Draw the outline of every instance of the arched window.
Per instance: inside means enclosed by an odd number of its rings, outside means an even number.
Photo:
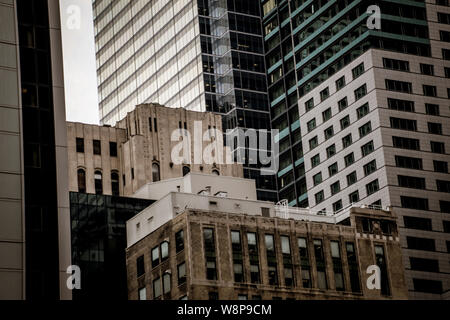
[[[111,185],[112,195],[115,196],[119,196],[119,176],[117,172],[116,171],[112,171],[114,172],[111,172]]]
[[[152,181],[155,182],[160,181],[160,168],[158,164],[157,163],[153,163],[152,166]]]
[[[219,170],[215,169],[213,169],[212,172],[212,174],[219,176],[220,174]]]
[[[82,193],[86,193],[86,177],[85,170],[80,168],[77,172],[78,180],[78,192]]]
[[[102,178],[102,174],[101,171],[97,170],[94,174],[95,188],[95,193],[98,194],[102,194],[103,192]]]
[[[182,169],[183,173],[183,176],[188,175],[186,174],[190,173],[190,168],[187,166],[183,166],[183,171]]]

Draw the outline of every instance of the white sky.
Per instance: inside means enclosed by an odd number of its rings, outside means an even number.
[[[61,22],[63,49],[65,86],[66,110],[66,117],[67,121],[79,122],[95,124],[99,124],[99,117],[97,87],[94,34],[93,29],[92,0],[60,0]]]

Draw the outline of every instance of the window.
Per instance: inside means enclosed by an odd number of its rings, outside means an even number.
[[[349,126],[350,124],[350,118],[348,114],[347,116],[346,116],[340,120],[341,130],[343,130]]]
[[[157,132],[158,131],[157,128],[157,120],[158,119],[154,118],[154,131]]]
[[[450,24],[450,14],[446,13],[437,12],[438,18],[438,22],[444,24]],[[449,5],[447,0],[440,1],[438,0],[436,2],[436,4],[439,4],[446,5],[442,2],[447,2],[447,5]]]
[[[401,196],[401,207],[406,208],[418,210],[429,210],[428,201],[428,199],[422,198],[403,196]]]
[[[354,154],[353,152],[349,154],[344,157],[345,165],[347,167],[352,164],[353,164],[355,160],[354,158]]]
[[[82,138],[76,138],[76,152],[79,153],[84,153],[84,139]]]
[[[374,193],[379,190],[379,186],[378,179],[375,180],[367,184],[366,187],[367,194],[368,196]]]
[[[265,237],[266,254],[268,263],[268,270],[269,284],[272,285],[278,285],[277,264],[274,241],[274,236],[271,234],[266,234]]]
[[[334,182],[336,183],[331,184],[330,188],[332,196],[333,195],[337,193],[340,192],[340,182],[338,181]]]
[[[385,82],[386,88],[387,90],[400,92],[407,93],[412,93],[412,84],[409,82],[407,82],[395,80],[386,79]]]
[[[358,190],[355,191],[349,194],[349,203],[355,203],[359,201],[359,194]]]
[[[332,126],[328,127],[328,128],[324,130],[324,134],[325,140],[327,140],[333,136],[334,134],[334,130],[333,126]]]
[[[358,128],[360,137],[361,138],[365,136],[371,132],[372,130],[371,126],[371,122],[370,121]]]
[[[78,192],[81,193],[86,193],[86,177],[85,170],[83,169],[79,169],[77,170],[78,188]]]
[[[443,48],[442,51],[442,55],[444,60],[450,60],[450,49],[447,49]]]
[[[413,120],[401,118],[390,117],[390,122],[391,128],[403,130],[416,131],[417,131],[417,121],[415,120]]]
[[[352,292],[360,292],[360,283],[359,278],[358,265],[356,253],[355,246],[353,242],[346,242],[347,261],[348,263],[351,288]]]
[[[157,182],[160,181],[160,168],[158,164],[157,163],[153,163],[152,166],[152,180],[153,182]]]
[[[340,211],[343,207],[342,202],[342,200],[338,200],[337,202],[333,203],[332,208],[333,206],[333,211],[336,212]]]
[[[332,113],[331,108],[330,108],[326,109],[326,110],[322,112],[323,122],[325,122],[332,118]]]
[[[318,154],[314,156],[311,159],[311,163],[312,167],[314,167],[320,164],[320,154]]]
[[[434,66],[429,64],[422,64],[421,62],[420,67],[420,69],[422,74],[427,75],[433,76],[434,74]]]
[[[311,280],[310,265],[308,253],[307,243],[306,238],[298,238],[298,245],[300,257],[302,276],[302,280],[303,288],[311,288],[312,286]]]
[[[439,272],[439,265],[438,260],[432,259],[418,258],[414,257],[410,257],[410,265],[412,270],[422,271],[433,272]]]
[[[422,238],[406,236],[407,244],[407,245],[409,249],[419,250],[428,251],[435,251],[435,241],[434,239]]]
[[[322,173],[320,172],[316,174],[313,177],[313,182],[314,186],[315,186],[321,183],[322,181]]]
[[[161,280],[159,277],[154,280],[153,281],[153,294],[155,300],[161,296]]]
[[[369,105],[370,104],[366,103],[364,104],[356,110],[357,112],[357,116],[358,120],[360,119],[369,113]]]
[[[326,100],[329,96],[329,88],[327,87],[320,92],[321,101],[322,101]]]
[[[362,156],[364,157],[373,152],[374,150],[374,145],[372,140],[361,147]]]
[[[95,171],[94,176],[95,192],[97,195],[102,194],[103,194],[102,175],[101,171],[97,171],[99,170]]]
[[[168,259],[169,253],[169,242],[165,241],[163,242],[162,242],[160,246],[161,248],[161,262],[162,262]]]
[[[441,41],[450,42],[450,32],[448,31],[441,30],[439,31],[440,33],[440,39]]]
[[[355,102],[356,101],[360,99],[367,94],[367,87],[365,83],[364,85],[363,85],[354,91],[355,98]]]
[[[144,300],[148,299],[146,297],[146,288],[144,287],[142,288],[140,288],[138,292],[139,301],[140,300]]]
[[[145,274],[144,256],[142,255],[143,256],[139,256],[136,261],[137,275],[138,278],[143,275]]]
[[[313,119],[308,122],[307,123],[308,132],[309,132],[316,128],[316,120],[315,118]]]
[[[413,101],[388,98],[387,100],[389,109],[394,110],[408,112],[414,112],[415,110],[414,103]]]
[[[171,289],[171,277],[169,273],[165,273],[163,276],[163,293],[166,294],[170,293]]]
[[[305,110],[307,111],[311,110],[314,106],[314,101],[312,97],[310,100],[309,98],[309,100],[305,102]]]
[[[439,201],[440,207],[440,211],[444,213],[450,213],[450,201],[439,200],[441,201]]]
[[[119,188],[119,176],[117,172],[113,171],[112,173],[111,171],[111,187],[112,195],[114,196],[118,196],[120,195]]]
[[[343,148],[346,148],[352,144],[352,137],[351,133],[346,136],[342,138],[342,140]]]
[[[150,117],[148,118],[149,132],[152,132],[152,118]]]
[[[422,160],[423,159],[410,157],[400,156],[395,156],[395,158],[396,166],[402,168],[421,170],[423,169]]]
[[[326,290],[328,288],[326,274],[326,270],[325,261],[323,253],[323,249],[322,240],[318,239],[315,239],[313,243],[314,245],[315,258],[316,260],[317,276],[318,288],[322,290]]]
[[[443,192],[450,193],[450,181],[438,180],[436,180],[437,190],[439,192]]]
[[[363,74],[365,70],[364,65],[364,63],[362,63],[356,66],[356,67],[352,69],[352,74],[354,80]]]
[[[336,162],[334,163],[328,167],[329,177],[333,176],[338,173],[338,163]]]
[[[421,189],[425,189],[425,180],[424,178],[414,177],[408,176],[398,175],[398,183],[400,187],[410,188]]]
[[[428,122],[428,132],[432,134],[435,134],[442,135],[442,124],[438,123],[436,123]]]
[[[372,161],[363,166],[365,176],[367,176],[376,171],[377,169],[376,160],[372,160]]]
[[[402,71],[409,71],[409,63],[408,61],[392,59],[387,58],[383,58],[383,64],[384,68],[393,70]]]
[[[335,281],[335,287],[337,291],[342,291],[345,289],[344,284],[343,270],[342,266],[340,250],[340,245],[339,241],[330,241],[331,255],[333,264],[333,268]]]
[[[239,231],[231,231],[231,238],[233,257],[234,282],[242,282],[244,281],[243,268],[243,260],[242,249],[240,233]]]
[[[448,173],[448,163],[445,161],[440,161],[434,160],[433,162],[434,170],[435,172]]]
[[[109,142],[110,152],[110,156],[113,157],[117,157],[117,143],[115,142]]]
[[[413,282],[414,290],[420,292],[430,293],[437,294],[442,294],[443,290],[442,281],[434,280],[423,279],[419,279],[413,278]]]
[[[335,83],[336,87],[336,91],[338,91],[344,87],[346,85],[345,76],[340,77],[338,80],[337,79]]]
[[[182,263],[177,266],[178,286],[179,285],[184,284],[186,281],[186,266],[185,262]]]
[[[176,233],[175,234],[176,252],[177,253],[178,253],[183,250],[184,250],[184,230],[181,230]]]
[[[339,111],[341,111],[348,107],[348,104],[347,97],[345,97],[338,102]]]
[[[384,246],[382,245],[375,245],[375,251],[376,263],[379,268],[380,268],[381,274],[381,294],[384,295],[390,295],[390,289],[388,275],[387,269],[387,265],[384,252]]]
[[[354,171],[352,172],[346,176],[347,181],[347,185],[349,186],[357,182],[357,175],[356,171]]]
[[[323,190],[315,194],[315,197],[316,205],[324,201],[324,194]]]
[[[309,140],[309,144],[310,150],[311,150],[317,147],[318,145],[318,137],[316,136],[314,137],[313,138]]]
[[[190,168],[187,166],[183,166],[182,171],[183,176],[185,176],[190,173]]]
[[[436,153],[445,154],[445,147],[444,143],[440,142],[430,141],[431,148],[431,152]]]
[[[439,105],[426,103],[425,105],[426,113],[426,114],[436,116],[440,116]]]
[[[215,243],[214,234],[214,229],[208,228],[203,229],[204,245],[205,254],[206,262],[206,276],[207,280],[217,280],[216,259]]]
[[[101,155],[101,144],[100,140],[93,140],[93,154],[96,155]]]
[[[153,248],[151,252],[152,266],[152,268],[156,267],[159,263],[159,248],[158,246],[154,248]]]
[[[404,226],[407,228],[421,230],[432,231],[432,223],[431,219],[414,217],[404,216],[403,218],[404,222]]]
[[[423,85],[423,92],[425,96],[429,96],[436,97],[437,95],[437,91],[436,86],[427,85]]]
[[[420,141],[417,139],[412,139],[408,138],[400,137],[393,136],[393,146],[397,148],[413,150],[420,150]]]
[[[327,157],[329,158],[335,155],[336,153],[336,149],[335,144],[334,144],[330,146],[326,149]]]

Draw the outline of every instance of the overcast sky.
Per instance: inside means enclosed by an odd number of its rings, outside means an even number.
[[[81,122],[95,124],[99,124],[99,118],[97,88],[96,72],[95,49],[93,27],[92,4],[92,0],[60,0],[64,66],[66,109],[66,115],[67,121]]]

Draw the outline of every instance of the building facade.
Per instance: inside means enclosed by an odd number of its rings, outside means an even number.
[[[67,276],[66,271],[70,264],[70,220],[67,167],[67,147],[65,121],[64,85],[61,42],[59,3],[55,0],[37,0],[29,1],[1,0],[0,5],[0,134],[0,174],[1,178],[0,199],[0,299],[71,299],[71,294],[66,285]]]
[[[85,193],[121,196],[131,196],[147,183],[181,177],[192,171],[228,176],[242,177],[243,171],[241,164],[226,164],[226,157],[232,157],[224,146],[222,137],[219,133],[222,129],[221,117],[209,112],[197,112],[179,108],[169,108],[154,104],[146,104],[138,106],[114,127],[93,125],[67,122],[69,170],[69,191]],[[186,151],[181,150],[172,157],[172,153],[185,137],[190,137],[190,144]],[[195,147],[195,141],[201,140],[202,151]],[[182,157],[178,164],[174,158],[178,155]],[[209,153],[216,157],[210,159],[206,158]]]
[[[286,134],[280,142],[280,198],[287,198],[291,204],[301,205],[303,191],[298,192],[297,181],[304,181],[300,190],[307,190],[308,206],[315,210],[338,210],[352,203],[360,203],[394,207],[398,218],[408,288],[411,298],[448,298],[449,282],[449,197],[448,146],[450,142],[449,109],[450,44],[449,7],[447,2],[435,2],[346,1],[280,1],[265,1],[264,6],[269,92],[273,113],[272,124],[284,123]],[[378,5],[381,10],[381,29],[367,27],[369,5]],[[296,114],[302,127],[297,137],[292,129],[291,112]],[[292,155],[301,144],[301,158]]]
[[[205,195],[191,196],[199,199],[195,203],[207,203],[197,207],[192,205],[178,213],[166,223],[162,221],[149,230],[136,229],[135,222],[144,212],[127,222],[127,263],[129,299],[168,299],[219,300],[330,299],[406,299],[408,295],[405,283],[398,232],[392,212],[354,207],[341,214],[339,223],[335,223],[336,215],[321,216],[311,212],[293,212],[285,207],[277,207],[267,202],[221,198]],[[380,289],[371,290],[366,284],[369,276],[366,269],[376,264],[380,269]],[[175,203],[183,204],[183,194],[171,193]],[[216,203],[208,208],[207,201]],[[229,206],[238,202],[240,206]]]
[[[223,115],[223,128],[233,130],[238,128],[269,129],[270,123],[260,9],[260,2],[256,0],[211,1],[207,0],[151,1],[123,1],[95,0],[93,4],[99,86],[100,114],[101,123],[112,125],[123,118],[140,103],[159,103],[168,107],[199,111],[210,111]],[[261,163],[250,164],[248,146],[240,144],[240,140],[232,151],[243,155],[246,159],[243,176],[257,180],[259,198],[273,201],[277,200],[275,176],[260,174]]]

